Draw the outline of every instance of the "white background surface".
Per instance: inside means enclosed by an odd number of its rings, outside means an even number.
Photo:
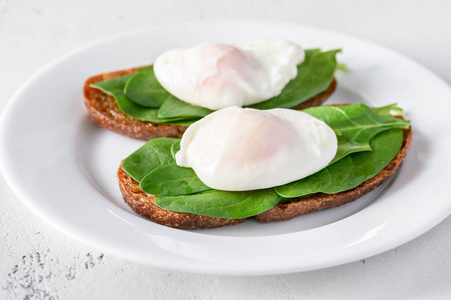
[[[67,237],[38,219],[23,206],[0,176],[0,299],[122,299],[255,299],[344,298],[449,299],[451,295],[451,217],[422,236],[402,246],[377,256],[342,266],[305,273],[271,276],[243,277],[189,274],[153,268],[104,254]],[[2,112],[7,101],[26,79],[51,61],[76,48],[110,35],[159,23],[193,20],[232,19],[252,19],[290,22],[332,29],[368,39],[391,48],[419,62],[451,84],[451,17],[451,2],[443,1],[309,1],[210,1],[174,0],[116,2],[108,1],[17,1],[0,0],[0,108]],[[424,199],[433,205],[433,199]]]

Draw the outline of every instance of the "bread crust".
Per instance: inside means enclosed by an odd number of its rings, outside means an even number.
[[[247,219],[227,219],[202,216],[189,213],[181,213],[165,210],[157,206],[155,202],[157,196],[145,193],[139,186],[139,183],[131,177],[119,166],[117,177],[119,182],[119,186],[125,201],[136,213],[156,223],[174,228],[185,229],[196,229],[215,228],[230,225],[234,225],[245,221]]]
[[[137,120],[130,117],[121,112],[115,101],[114,97],[105,93],[98,89],[90,87],[91,84],[97,82],[128,74],[134,74],[138,68],[130,69],[97,75],[90,78],[85,82],[84,89],[84,102],[92,120],[104,128],[119,134],[129,137],[142,140],[148,140],[158,137],[181,137],[187,128],[187,126],[182,126],[166,124],[161,124]],[[323,92],[298,105],[295,109],[302,109],[322,104],[335,90],[337,84],[335,77],[328,88]]]
[[[116,103],[114,97],[89,86],[93,83],[129,74],[135,73],[137,69],[129,69],[110,73],[106,73],[91,77],[85,82],[84,89],[84,102],[91,118],[97,124],[106,129],[125,136],[142,140],[149,140],[158,137],[181,137],[186,129],[186,126],[179,126],[167,124],[160,124],[134,119],[122,113]]]
[[[280,204],[273,208],[256,216],[256,220],[263,223],[288,220],[301,215],[338,206],[355,200],[367,193],[373,190],[394,174],[397,169],[403,161],[410,146],[412,138],[412,129],[407,130],[403,130],[403,142],[400,151],[386,167],[374,177],[367,180],[355,188],[335,194],[328,194],[318,193],[308,197],[291,199],[288,203]],[[234,225],[245,221],[247,219],[225,219],[202,216],[189,213],[181,213],[168,211],[158,207],[155,202],[157,196],[148,194],[141,190],[138,182],[133,179],[119,166],[117,176],[122,194],[125,201],[135,212],[156,223],[171,227],[183,229],[197,229],[214,228],[229,225]]]

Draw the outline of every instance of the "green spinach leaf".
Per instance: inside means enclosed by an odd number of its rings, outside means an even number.
[[[402,144],[402,129],[392,129],[380,133],[373,138],[370,143],[372,151],[354,153],[349,155],[318,172],[306,178],[281,186],[275,188],[276,192],[283,197],[288,198],[292,198],[299,197],[320,192],[331,194],[351,189],[357,186],[367,179],[371,178],[381,171],[397,154]]]
[[[372,150],[369,144],[370,143],[364,143],[350,142],[346,140],[343,136],[337,136],[338,143],[337,146],[337,151],[335,156],[331,162],[330,161],[329,165],[332,164],[341,159],[349,154],[357,152],[366,151],[370,151]]]
[[[395,103],[396,104],[391,104],[386,106],[375,108],[373,108],[373,111],[380,115],[393,116],[402,116],[403,110],[402,108],[398,107],[399,106]]]
[[[158,196],[155,203],[160,207],[167,210],[179,212],[184,212],[219,218],[233,218],[238,219],[253,216],[263,212],[277,205],[283,199],[272,189],[266,189],[257,191],[241,192],[233,192],[214,190],[204,192],[196,194],[180,196]]]
[[[211,188],[205,185],[197,176],[192,168],[186,168],[178,166],[174,160],[174,164],[164,165],[156,168],[141,179],[140,184],[141,189],[148,194],[161,195],[183,195],[201,192],[211,190]]]
[[[164,123],[178,125],[188,125],[193,122],[186,122],[186,120],[180,119],[166,119],[158,118],[157,114],[159,109],[153,108],[144,107],[135,103],[125,96],[124,92],[124,88],[128,80],[134,75],[130,74],[123,76],[117,77],[107,80],[91,84],[91,87],[97,88],[106,93],[114,97],[119,108],[123,113],[135,119],[157,123]]]
[[[175,162],[170,150],[174,143],[180,139],[172,138],[157,138],[149,141],[125,159],[123,161],[121,165],[125,172],[129,174],[134,179],[139,182],[149,173],[153,170],[161,166],[172,164]]]
[[[181,147],[180,145],[181,139],[179,139],[173,143],[171,147],[171,153],[175,160],[175,156],[178,151],[180,151],[180,147]]]
[[[175,97],[170,95],[160,107],[157,114],[159,118],[173,118],[194,119],[198,119],[203,117],[209,114],[214,111],[201,107],[192,105],[188,103],[182,101]]]
[[[141,67],[136,70],[136,73],[145,73],[149,72],[154,74],[154,70],[153,65],[151,65],[147,66]]]
[[[340,52],[340,50],[335,50],[324,52],[315,49],[313,50],[306,50],[306,56],[304,62],[298,66],[298,73],[296,77],[288,83],[279,95],[263,102],[252,105],[249,107],[260,109],[283,108],[292,108],[296,106],[327,89],[333,79],[337,64],[336,59],[336,54]]]
[[[158,81],[153,71],[153,66],[150,66],[145,69],[138,72],[129,78],[124,88],[124,92],[127,97],[135,103],[145,107],[158,108],[164,103],[166,99],[172,96],[171,94],[164,89]]]
[[[389,114],[386,107],[377,109],[373,109],[361,103],[345,106],[327,106],[311,107],[302,111],[305,112],[323,121],[340,134],[338,138],[339,144],[343,143],[333,161],[337,161],[339,158],[356,151],[355,150],[362,151],[362,147],[367,147],[368,150],[370,140],[378,133],[392,128],[397,128],[408,129],[410,125],[409,121],[396,118]],[[390,111],[396,108],[398,106],[390,106]]]

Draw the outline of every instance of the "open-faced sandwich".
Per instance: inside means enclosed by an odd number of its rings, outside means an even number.
[[[147,140],[157,137],[180,137],[189,125],[216,110],[235,105],[259,109],[288,108],[300,109],[319,105],[327,99],[334,91],[336,84],[334,73],[337,68],[336,55],[340,50],[324,51],[316,49],[305,50],[293,43],[285,41],[264,40],[241,45],[213,44],[203,44],[191,48],[172,50],[164,53],[157,58],[154,65],[98,75],[88,79],[84,85],[85,103],[92,119],[103,127],[120,134],[139,139]]]
[[[240,223],[249,218],[255,218],[261,222],[268,222],[288,220],[300,215],[336,206],[353,201],[374,189],[392,175],[404,159],[412,138],[411,123],[401,117],[402,110],[395,105],[374,108],[358,103],[353,105],[312,107],[301,111],[280,108],[267,110],[233,107],[221,109],[192,124],[181,138],[160,138],[152,139],[122,161],[117,174],[123,198],[134,211],[156,223],[176,228],[190,229],[211,228]]]

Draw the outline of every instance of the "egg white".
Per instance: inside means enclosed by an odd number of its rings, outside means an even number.
[[[214,189],[230,191],[241,191],[261,189],[285,184],[308,176],[326,167],[336,154],[337,148],[337,139],[335,133],[328,125],[306,113],[287,109],[273,109],[264,111],[234,106],[219,110],[192,124],[187,130],[181,140],[181,149],[176,155],[176,161],[178,165],[192,168],[203,183]]]
[[[160,55],[154,63],[154,70],[156,78],[165,89],[181,100],[191,104],[215,110],[231,106],[245,106],[264,101],[278,95],[290,80],[297,76],[297,66],[305,59],[305,52],[300,46],[287,41],[271,40],[263,40],[237,46],[222,44],[203,44],[191,48],[171,50]]]

